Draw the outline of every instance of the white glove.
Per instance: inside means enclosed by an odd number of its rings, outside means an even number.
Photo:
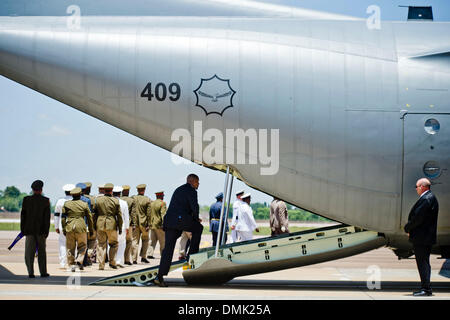
[[[281,228],[282,233],[283,232],[287,231],[286,230],[286,229],[283,225]]]

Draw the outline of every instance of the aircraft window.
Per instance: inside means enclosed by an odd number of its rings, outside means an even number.
[[[435,119],[427,119],[425,123],[424,128],[427,133],[430,134],[434,135],[435,134],[440,130],[440,122]]]
[[[436,161],[430,161],[426,162],[423,168],[423,171],[426,176],[431,179],[435,179],[435,178],[439,177],[440,173],[441,173],[441,169],[439,165]]]

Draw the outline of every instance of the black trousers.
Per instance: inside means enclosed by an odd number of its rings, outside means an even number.
[[[217,243],[218,232],[212,232],[212,234],[213,246],[215,247]],[[220,244],[222,245],[225,244],[227,241],[227,233],[224,233],[224,242]]]
[[[169,228],[165,229],[165,246],[161,256],[160,265],[159,269],[158,274],[163,276],[168,274],[172,262],[175,245],[177,240],[181,235],[183,231],[187,231],[192,232],[192,237],[190,243],[189,252],[186,254],[188,259],[190,254],[198,253],[201,239],[201,235],[203,231],[203,225],[199,222],[195,222],[189,227],[185,228],[185,230],[181,230]]]
[[[430,278],[431,274],[431,266],[429,261],[431,252],[431,245],[420,245],[414,244],[414,249],[416,262],[418,269],[421,281],[421,288],[427,290],[431,290]]]

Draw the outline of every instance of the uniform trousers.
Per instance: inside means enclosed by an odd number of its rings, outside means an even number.
[[[96,257],[97,241],[97,237],[96,232],[95,230],[93,236],[89,236],[88,234],[87,243],[87,255],[91,262],[94,263],[96,262]]]
[[[189,241],[192,237],[192,233],[190,232],[183,231],[181,237],[179,245],[179,253],[180,257],[186,257],[187,247],[188,249],[188,243]]]
[[[238,241],[243,241],[252,240],[253,236],[253,231],[237,231],[237,235]]]
[[[178,238],[180,237],[183,231],[183,230],[168,228],[165,232],[165,245],[160,262],[160,266],[158,274],[163,276],[168,274],[172,261],[174,249]],[[203,227],[201,223],[196,221],[189,226],[187,231],[192,232],[192,236],[189,251],[187,257],[191,254],[197,253],[199,251],[199,247],[201,239],[201,235],[203,231]]]
[[[414,244],[414,249],[416,262],[418,269],[421,281],[421,288],[427,290],[431,290],[430,275],[431,277],[431,267],[430,263],[431,245],[418,245]]]
[[[213,247],[214,246],[216,246],[217,242],[218,232],[212,232]],[[225,244],[227,241],[227,234],[225,231],[225,233],[220,236],[222,237],[223,235],[224,242],[220,244],[222,245]]]
[[[118,236],[118,248],[117,253],[115,258],[116,264],[122,264],[124,261],[124,256],[126,245],[126,230],[123,230],[121,235]]]
[[[163,230],[164,229],[151,229],[150,240],[151,240],[150,245],[149,245],[147,254],[148,256],[152,256],[154,255],[154,251],[158,241],[159,241],[160,247],[160,254],[161,256],[165,245],[165,234]]]
[[[115,257],[117,253],[118,247],[118,234],[116,230],[97,230],[97,234],[98,246],[97,245],[98,252],[99,268],[103,270],[105,263],[105,259],[107,244],[110,246],[108,260],[111,265],[115,265]]]
[[[140,240],[142,237],[142,245],[139,256],[142,258],[146,258],[149,242],[149,233],[146,229],[146,228],[141,226],[137,227],[137,225],[132,232],[133,233],[132,238],[133,245],[132,246],[132,253],[133,261],[137,261],[139,245]]]
[[[86,253],[87,245],[87,233],[66,232],[66,237],[67,259],[69,265],[74,265],[76,262],[82,264]],[[75,257],[75,251],[77,251],[77,255]]]
[[[237,242],[238,240],[237,230],[233,229],[235,230],[231,230],[231,243]]]
[[[124,255],[124,259],[125,263],[127,263],[131,262],[132,246],[132,232],[131,228],[130,228],[126,236],[126,243]]]
[[[275,230],[271,230],[271,237],[275,237],[275,236],[289,233],[288,229],[286,227],[286,231],[283,232],[281,229],[282,228],[275,228]]]
[[[27,235],[25,242],[25,261],[29,275],[34,275],[34,261],[36,250],[36,246],[38,249],[38,263],[41,276],[47,273],[46,256],[46,237],[43,235]]]
[[[62,230],[60,230],[58,242],[59,246],[59,260],[61,268],[62,268],[66,267],[67,263],[67,255],[66,242],[66,238],[63,233]]]

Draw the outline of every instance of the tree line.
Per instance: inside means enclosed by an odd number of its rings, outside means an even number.
[[[0,190],[0,208],[6,211],[13,212],[18,212],[21,210],[23,198],[29,194],[21,192],[16,186],[9,186],[4,190]],[[288,216],[290,221],[300,221],[323,222],[332,222],[332,220],[327,219],[302,209],[293,206],[289,204],[286,204],[288,211]],[[269,220],[270,216],[270,207],[266,202],[262,203],[256,202],[251,204],[254,216],[256,220]],[[200,207],[202,212],[209,213],[210,206],[205,205]],[[229,218],[231,219],[233,214],[232,205],[230,207]],[[54,210],[54,206],[52,206],[52,213]]]
[[[3,208],[3,210],[11,212],[16,212],[20,211],[22,206],[23,198],[29,194],[25,193],[24,193],[20,191],[17,187],[13,186],[9,186],[4,190],[0,190],[0,208]]]

